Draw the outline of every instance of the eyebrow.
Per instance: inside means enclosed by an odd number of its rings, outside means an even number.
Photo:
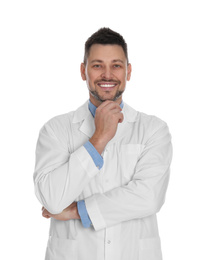
[[[115,62],[119,62],[124,64],[124,62],[122,60],[118,59],[111,61],[114,63]]]
[[[123,61],[119,59],[116,59],[112,61],[112,63],[119,62],[123,64],[125,63]],[[94,62],[103,63],[103,61],[101,60],[93,60],[89,63],[96,63]]]

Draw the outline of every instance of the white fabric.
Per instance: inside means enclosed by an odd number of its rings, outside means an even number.
[[[42,127],[37,144],[36,155],[36,163],[34,177],[36,195],[42,205],[52,213],[59,213],[66,207],[74,201],[85,199],[87,210],[92,222],[93,226],[87,229],[83,227],[80,220],[60,221],[51,218],[50,234],[46,254],[46,260],[62,260],[66,259],[81,260],[162,260],[161,248],[156,216],[164,202],[169,176],[169,171],[172,155],[171,137],[166,123],[154,116],[150,116],[136,111],[125,103],[123,109],[124,119],[123,123],[119,124],[116,135],[107,145],[103,153],[104,165],[99,171],[83,145],[93,134],[95,129],[94,120],[88,108],[88,101],[78,110],[52,118]]]

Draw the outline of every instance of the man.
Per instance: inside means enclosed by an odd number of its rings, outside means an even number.
[[[50,234],[46,254],[46,260],[62,260],[66,259],[81,260],[162,260],[156,214],[163,205],[169,178],[169,170],[172,154],[171,137],[166,123],[154,116],[150,116],[136,111],[122,101],[122,95],[131,76],[131,65],[128,60],[127,46],[122,36],[108,28],[102,28],[91,36],[85,44],[85,50],[84,61],[81,65],[81,78],[86,81],[89,92],[89,100],[75,111],[62,115],[54,117],[45,124],[40,131],[36,152],[36,163],[34,177],[36,196],[43,205],[42,214],[45,218],[51,218]]]

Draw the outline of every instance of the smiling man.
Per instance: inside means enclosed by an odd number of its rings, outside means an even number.
[[[66,259],[81,260],[89,259],[94,260],[162,260],[161,248],[156,215],[164,203],[169,177],[169,171],[172,155],[171,137],[166,123],[157,117],[138,112],[122,101],[122,95],[131,76],[131,65],[128,60],[127,45],[122,36],[108,28],[102,28],[95,33],[86,41],[84,60],[80,67],[82,80],[86,81],[89,92],[89,100],[75,111],[52,118],[41,128],[37,144],[34,178],[36,196],[43,206],[42,211],[43,217],[51,219],[50,233],[46,253],[46,260],[62,260]]]
[[[131,72],[131,66],[128,62],[123,49],[120,45],[111,45],[93,44],[90,49],[88,57],[81,66],[82,79],[87,81],[87,85],[90,93],[90,100],[95,106],[99,106],[103,101],[108,100],[116,101],[119,105],[122,100],[122,95],[125,89],[127,79],[130,80]]]

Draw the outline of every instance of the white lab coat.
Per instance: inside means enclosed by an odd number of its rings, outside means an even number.
[[[166,123],[154,116],[150,116],[136,111],[125,103],[123,108],[124,120],[118,127],[116,135],[107,145],[102,155],[104,159],[104,165],[100,170],[96,167],[91,157],[83,145],[93,134],[95,129],[94,120],[88,108],[88,101],[76,111],[54,117],[45,124],[40,131],[36,152],[36,163],[34,175],[35,191],[37,197],[43,206],[50,212],[55,214],[59,213],[74,201],[85,199],[87,210],[93,225],[89,228],[84,228],[80,220],[59,221],[51,218],[49,237],[46,253],[46,260],[158,260],[162,260],[160,241],[157,223],[156,214],[163,205],[169,178],[169,168],[172,156],[171,137]]]

